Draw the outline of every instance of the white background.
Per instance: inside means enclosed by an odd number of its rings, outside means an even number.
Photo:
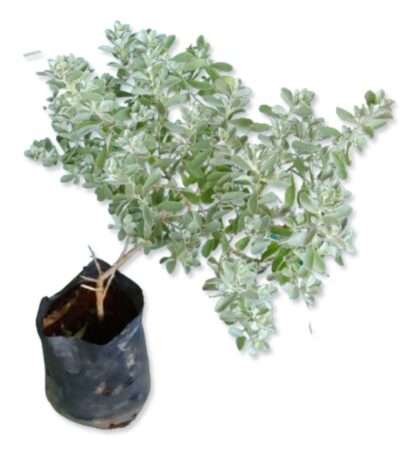
[[[40,298],[60,290],[89,260],[87,244],[93,246],[99,256],[112,262],[122,247],[107,226],[110,220],[105,206],[98,203],[92,193],[59,183],[60,170],[45,170],[22,156],[33,139],[53,134],[46,113],[41,109],[48,94],[47,86],[34,74],[46,66],[46,59],[71,52],[85,57],[102,72],[108,59],[96,47],[105,43],[104,31],[117,19],[131,24],[135,29],[148,28],[178,36],[177,52],[203,34],[212,43],[214,59],[233,63],[237,73],[253,90],[254,114],[259,103],[279,103],[280,87],[307,88],[318,93],[317,112],[338,127],[335,106],[349,107],[362,102],[365,90],[384,88],[392,98],[400,102],[400,29],[396,1],[219,1],[80,1],[55,2],[17,1],[0,3],[1,60],[1,175],[1,295],[0,454],[9,457],[27,455],[159,456],[305,456],[310,457],[399,456],[400,389],[399,274],[399,200],[400,132],[397,120],[381,132],[361,156],[356,157],[347,187],[353,192],[356,255],[346,258],[346,268],[329,267],[330,275],[316,309],[309,311],[304,304],[291,303],[281,293],[275,302],[278,333],[272,339],[272,353],[255,359],[238,352],[226,329],[213,310],[214,302],[200,290],[209,273],[206,266],[188,277],[180,270],[171,278],[157,262],[162,253],[146,258],[139,256],[123,270],[144,288],[146,306],[144,319],[152,372],[152,392],[144,409],[134,424],[124,430],[100,431],[71,423],[55,413],[45,398],[43,360],[34,322]],[[24,60],[22,53],[42,49],[44,56]]]

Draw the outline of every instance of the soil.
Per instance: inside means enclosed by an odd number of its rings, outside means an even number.
[[[106,296],[104,304],[104,310],[105,314],[103,322],[99,320],[96,313],[96,298],[94,292],[78,286],[52,304],[43,320],[43,332],[45,336],[66,336],[77,337],[88,342],[98,344],[106,344],[123,331],[126,325],[138,315],[138,311],[131,300],[117,288],[111,284]]]

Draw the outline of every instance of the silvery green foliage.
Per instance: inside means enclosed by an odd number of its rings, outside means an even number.
[[[34,160],[39,161],[46,167],[56,166],[59,160],[59,155],[57,150],[49,138],[37,141],[34,141],[30,148],[25,153],[26,156]]]
[[[106,33],[111,45],[102,48],[113,55],[114,61],[110,64],[115,74],[94,75],[90,65],[82,58],[63,56],[50,61],[49,69],[44,72],[52,92],[48,106],[60,153],[48,139],[33,143],[26,155],[48,166],[61,162],[66,173],[60,180],[93,188],[99,200],[107,200],[119,239],[141,244],[145,253],[165,246],[170,253],[161,259],[170,274],[179,262],[187,272],[200,265],[203,255],[215,273],[203,286],[219,297],[216,308],[222,320],[228,325],[239,349],[246,347],[252,355],[268,348],[267,340],[273,329],[272,298],[279,283],[293,300],[302,297],[310,306],[319,292],[329,256],[342,265],[342,255],[353,250],[348,219],[352,209],[347,203],[350,193],[342,186],[354,150],[362,151],[368,138],[391,117],[391,102],[383,92],[366,92],[366,104],[355,108],[353,114],[338,107],[337,114],[346,124],[339,130],[329,126],[313,113],[313,92],[281,90],[284,106],[261,106],[260,111],[267,116],[268,123],[257,123],[241,115],[246,110],[250,92],[239,79],[225,75],[233,69],[229,64],[211,60],[208,45],[202,36],[184,52],[174,55],[169,52],[175,38],[149,30],[133,33],[129,26],[118,23]],[[251,140],[250,132],[259,132],[258,141]]]

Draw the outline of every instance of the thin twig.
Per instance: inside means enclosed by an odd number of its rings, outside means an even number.
[[[88,290],[92,291],[96,291],[95,292],[99,289],[86,285],[87,284],[81,284],[80,287],[81,287]]]
[[[97,280],[96,278],[88,277],[89,276],[80,275],[80,277],[86,281],[91,282],[96,282]]]
[[[240,257],[245,260],[252,261],[258,264],[262,263],[263,262],[262,259],[258,259],[258,258],[251,257],[235,249],[230,250],[236,255]]]
[[[102,274],[101,268],[96,256],[93,250],[89,245],[88,247],[91,253],[91,255],[93,259],[99,276]]]
[[[43,328],[45,329],[50,326],[52,325],[64,316],[69,310],[72,304],[70,300],[60,309],[55,310],[50,314],[43,319]]]
[[[85,284],[80,285],[84,288],[95,292],[96,296],[96,306],[98,318],[101,322],[104,318],[104,304],[106,295],[118,269],[124,264],[137,252],[141,249],[141,245],[137,244],[128,250],[129,241],[127,240],[119,257],[115,263],[107,270],[103,272],[101,271],[99,263],[92,249],[89,247],[98,272],[98,278],[89,278],[82,276],[84,280],[90,280],[91,282],[95,282],[96,286],[92,287]]]
[[[40,54],[42,54],[42,51],[40,50],[34,50],[36,51],[31,51],[23,54],[23,57],[27,58],[39,55]]]
[[[121,255],[114,265],[112,267],[101,274],[101,278],[103,282],[117,271],[119,267],[120,267],[125,263],[137,252],[141,249],[141,244],[140,246],[139,244],[134,246],[123,255]]]
[[[108,290],[115,276],[115,271],[108,279],[106,286],[104,290],[104,297],[106,297]]]
[[[114,272],[108,279],[106,286],[104,290],[104,297],[106,297],[108,290],[115,276],[116,271],[114,271]],[[118,260],[117,261],[121,259],[125,254],[128,248],[129,244],[129,238],[127,238],[122,252],[120,255]]]

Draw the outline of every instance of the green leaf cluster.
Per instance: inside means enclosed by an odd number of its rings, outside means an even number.
[[[349,194],[341,182],[347,177],[353,151],[361,151],[370,137],[391,118],[391,102],[383,92],[367,92],[365,103],[350,112],[338,107],[337,114],[345,123],[339,130],[329,125],[314,113],[312,91],[281,89],[282,105],[260,105],[263,120],[253,121],[246,113],[251,91],[239,79],[230,75],[232,65],[211,59],[209,45],[202,36],[182,53],[173,53],[174,37],[147,30],[134,33],[128,25],[117,22],[106,34],[110,44],[101,48],[112,56],[111,73],[96,75],[86,60],[72,56],[61,56],[49,61],[49,68],[44,72],[51,90],[48,110],[56,136],[54,145],[49,139],[34,142],[25,155],[48,166],[60,163],[65,171],[60,181],[76,183],[93,190],[100,201],[106,201],[119,239],[141,245],[145,254],[165,247],[168,253],[160,260],[171,274],[179,264],[188,272],[206,258],[214,273],[203,287],[219,296],[215,311],[229,327],[239,349],[247,348],[251,354],[267,350],[269,338],[274,329],[272,299],[279,285],[293,299],[303,299],[311,306],[320,290],[329,257],[343,265],[343,253],[354,251],[351,241]]]

